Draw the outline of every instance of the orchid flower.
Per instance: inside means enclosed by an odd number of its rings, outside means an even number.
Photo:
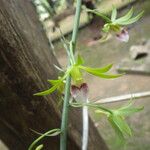
[[[85,72],[98,77],[107,79],[111,79],[119,77],[123,75],[124,74],[108,74],[107,72],[112,68],[112,64],[106,65],[105,67],[99,68],[93,68],[82,65],[84,64],[84,62],[83,58],[79,55],[78,56],[75,64],[71,65],[64,73],[64,75],[55,80],[48,80],[48,82],[53,86],[47,90],[34,94],[34,95],[39,96],[47,95],[50,94],[56,90],[57,90],[62,93],[63,93],[64,88],[64,84],[67,76],[70,75],[71,75],[72,79],[72,85],[76,87],[76,91],[78,87],[78,92],[83,90],[85,85],[84,86],[84,81],[82,72],[85,71]]]
[[[105,41],[107,38],[109,34],[115,34],[116,38],[121,41],[124,42],[128,42],[129,38],[129,36],[128,32],[125,27],[127,25],[134,23],[140,19],[143,15],[144,11],[140,12],[137,16],[132,17],[133,15],[133,8],[131,8],[127,14],[122,17],[118,18],[117,17],[117,11],[115,7],[113,7],[112,14],[111,13],[111,18],[110,18],[105,15],[101,13],[96,10],[90,10],[88,9],[87,11],[95,14],[100,17],[106,22],[102,29],[103,32],[105,33],[103,37],[102,36],[102,41]]]

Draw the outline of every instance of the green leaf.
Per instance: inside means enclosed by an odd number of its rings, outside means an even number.
[[[55,133],[46,134],[45,136],[46,136],[50,137],[58,135],[57,132],[53,132]],[[43,135],[43,133],[38,132],[32,129],[29,129],[38,135]]]
[[[76,65],[80,65],[84,64],[84,59],[79,55],[78,54]]]
[[[112,66],[112,64],[108,65],[102,68],[92,68],[83,66],[79,66],[80,69],[82,69],[91,74],[99,77],[108,79],[115,78],[122,76],[124,74],[115,74],[117,75],[109,74],[103,74],[106,72],[110,70]]]
[[[101,44],[102,43],[107,41],[109,37],[109,33],[104,34],[100,39]]]
[[[109,115],[108,120],[110,123],[115,132],[118,137],[119,140],[121,144],[124,144],[125,140],[124,136],[120,129],[116,124],[113,119],[111,115],[110,117]]]
[[[121,77],[123,74],[105,74],[94,72],[90,73],[101,78],[110,79]]]
[[[124,136],[127,135],[131,136],[132,134],[130,127],[128,125],[122,116],[118,115],[112,115],[112,119],[113,121],[120,130]]]
[[[128,116],[132,114],[143,110],[144,108],[145,107],[141,107],[139,108],[125,108],[127,109],[123,108],[125,109],[120,109],[119,112],[121,115]]]
[[[64,70],[58,66],[54,64],[54,67],[59,71],[64,72]]]
[[[124,118],[126,116],[130,115],[143,109],[144,108],[132,108],[132,106],[133,102],[130,102],[129,104],[120,108],[116,110],[111,110],[112,112],[108,117],[108,119],[112,125],[116,132],[119,136],[120,138],[125,139],[125,137],[126,135],[131,136],[132,134],[130,127],[129,127]]]
[[[108,31],[109,33],[110,29],[111,24],[110,23],[106,23],[102,29],[102,31],[107,33]]]
[[[82,107],[86,105],[80,102],[70,102],[70,106],[78,108],[78,107]]]
[[[95,113],[103,114],[108,115],[110,114],[110,113],[106,111],[101,109],[97,109],[96,111],[95,109]]]
[[[40,92],[34,94],[34,96],[44,96],[50,94],[55,91],[58,87],[57,83],[56,85],[52,86],[50,89]]]
[[[133,6],[126,15],[118,19],[117,19],[112,23],[119,24],[122,22],[124,22],[128,20],[132,17],[133,13]]]
[[[55,85],[63,81],[60,79],[57,80],[48,80],[49,83],[53,85]]]
[[[92,68],[83,66],[79,66],[79,68],[84,70],[90,73],[94,72],[95,74],[95,72],[99,73],[103,73],[107,72],[112,68],[113,64],[110,64],[106,66],[101,68]]]
[[[87,9],[87,12],[89,12],[93,13],[98,16],[105,20],[106,22],[111,23],[111,19],[110,19],[105,15],[101,13],[96,10],[93,10]]]
[[[29,146],[28,150],[33,150],[33,149],[37,143],[43,139],[43,138],[47,137],[47,135],[51,136],[49,135],[55,136],[60,134],[61,132],[61,130],[59,129],[53,129],[51,130],[50,130],[47,132],[43,134],[39,137]],[[41,146],[40,144],[39,146]],[[39,148],[39,150],[40,150],[40,149]]]
[[[137,21],[143,16],[144,12],[143,10],[141,13],[140,13],[136,16],[132,18],[127,21],[123,21],[118,24],[122,25],[126,25],[131,24]]]
[[[70,105],[74,107],[79,107],[88,106],[88,107],[97,109],[96,112],[97,110],[98,114],[100,111],[107,115],[112,114],[112,111],[109,109],[100,105],[101,104],[97,104],[92,102],[87,103],[75,102],[71,102]],[[99,111],[99,112],[98,112],[98,111]]]
[[[41,145],[37,146],[35,150],[40,150],[44,147],[42,143]]]
[[[111,17],[111,21],[114,22],[117,16],[117,10],[114,6],[113,8]]]
[[[115,109],[116,113],[118,113],[120,115],[124,116],[128,116],[133,114],[134,113],[138,112],[144,109],[144,107],[137,108],[133,108],[132,105],[132,103],[129,103],[128,105],[120,108],[116,110]]]
[[[58,78],[60,79],[54,80],[48,80],[49,83],[53,85],[50,89],[40,92],[33,94],[36,96],[42,96],[50,94],[56,90],[56,89],[60,92],[62,92],[64,88],[64,81],[68,75],[69,75],[71,70],[72,70],[72,67],[68,68],[63,77]]]
[[[95,73],[91,73],[94,75],[102,78],[109,79],[117,78],[122,76],[124,74],[105,74]]]
[[[102,78],[108,79],[117,78],[121,76],[123,75],[121,74],[115,74],[117,75],[111,74],[106,74],[100,73],[96,71],[86,71],[89,73],[95,76]]]

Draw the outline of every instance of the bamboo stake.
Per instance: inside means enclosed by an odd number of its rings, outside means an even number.
[[[114,97],[112,97],[101,99],[98,97],[93,99],[92,102],[93,100],[97,103],[103,104],[106,103],[110,103],[124,101],[135,98],[137,99],[146,97],[150,97],[150,91],[146,91],[146,92],[135,93],[123,95]]]

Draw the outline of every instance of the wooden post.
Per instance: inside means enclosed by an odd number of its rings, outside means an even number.
[[[30,0],[0,0],[0,137],[11,150],[27,150],[28,146],[38,136],[29,129],[33,129],[43,133],[51,129],[60,127],[61,118],[60,117],[61,109],[58,105],[59,97],[56,92],[48,96],[41,97],[33,96],[33,94],[41,90],[46,89],[50,86],[47,82],[47,79],[56,79],[57,75],[57,71],[53,65],[58,63],[49,46],[48,40],[45,35],[42,27],[38,20],[34,7]],[[72,108],[70,111],[68,145],[68,150],[79,150],[81,146],[81,132],[82,128],[81,121],[81,110],[78,108]],[[90,127],[89,150],[108,150],[104,142],[98,133],[91,120],[90,121]],[[50,137],[42,141],[45,145],[45,149],[59,150],[59,137]]]

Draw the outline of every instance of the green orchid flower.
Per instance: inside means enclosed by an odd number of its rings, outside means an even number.
[[[122,17],[118,18],[117,17],[117,10],[114,6],[111,14],[111,18],[110,18],[105,15],[101,13],[96,10],[90,10],[88,9],[87,11],[95,14],[100,17],[106,22],[102,29],[103,32],[106,33],[102,38],[102,39],[104,42],[107,38],[109,34],[115,34],[116,38],[121,41],[124,42],[128,42],[129,38],[129,35],[127,29],[124,27],[130,24],[134,23],[140,19],[143,15],[144,11],[140,12],[137,16],[133,16],[133,7],[131,8],[127,14]]]

